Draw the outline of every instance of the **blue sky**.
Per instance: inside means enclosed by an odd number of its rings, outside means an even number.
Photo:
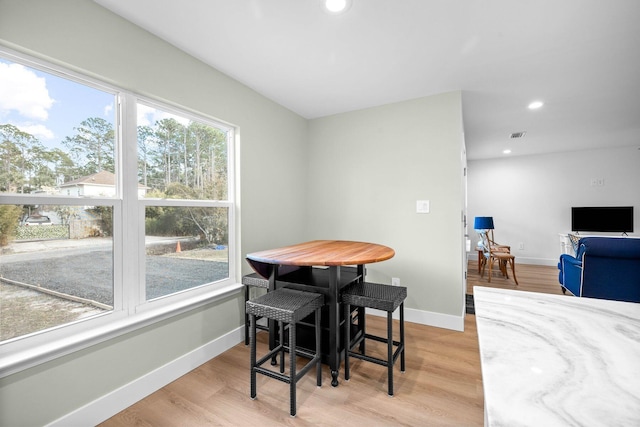
[[[49,148],[61,147],[61,142],[65,137],[75,135],[74,127],[78,127],[83,120],[93,117],[98,117],[114,124],[114,95],[62,78],[0,58],[0,124],[12,124],[38,138],[43,145]]]

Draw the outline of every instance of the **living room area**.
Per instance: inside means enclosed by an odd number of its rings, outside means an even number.
[[[587,235],[638,238],[640,195],[636,188],[640,180],[640,147],[613,148],[490,159],[469,160],[468,165],[468,232],[469,238],[467,294],[472,294],[473,286],[490,286],[557,294],[562,294],[558,276],[558,265],[560,254],[573,251],[563,246],[571,230],[571,213],[573,207],[594,207],[633,206],[635,229],[631,232],[596,232],[578,231],[576,235]],[[494,222],[493,232],[496,243],[509,246],[514,257],[519,286],[511,280],[504,279],[498,270],[489,284],[486,273],[482,278],[478,273],[476,248],[479,241],[478,233],[473,229],[474,217],[491,216]]]
[[[516,257],[516,265],[523,264],[545,265],[555,267],[562,252],[561,237],[571,232],[571,207],[634,206],[635,231],[626,234],[630,237],[639,237],[640,209],[640,193],[637,188],[640,181],[640,147],[619,147],[599,149],[495,159],[468,161],[468,219],[471,248],[469,259],[476,258],[475,245],[478,240],[477,233],[472,229],[475,216],[491,216],[494,220],[494,233],[496,242],[510,246]],[[622,233],[594,232],[578,232],[587,235],[622,235]],[[593,185],[594,181],[602,185]]]

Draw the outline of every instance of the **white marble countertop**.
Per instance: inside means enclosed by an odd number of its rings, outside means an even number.
[[[614,301],[478,287],[474,287],[474,298],[480,350],[485,403],[485,426],[626,426],[640,426],[640,304]]]

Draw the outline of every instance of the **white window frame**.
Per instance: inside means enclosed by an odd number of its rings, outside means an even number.
[[[57,358],[213,302],[239,292],[242,287],[238,282],[239,236],[236,200],[239,193],[236,171],[237,127],[185,108],[149,99],[52,64],[0,47],[0,55],[4,58],[114,95],[118,107],[114,124],[116,153],[116,196],[109,198],[100,197],[80,198],[23,194],[0,194],[0,204],[64,204],[77,206],[94,205],[113,206],[113,228],[113,311],[0,342],[0,378]],[[224,201],[163,200],[138,198],[136,106],[138,102],[227,131],[228,167],[228,198]],[[145,257],[145,207],[150,206],[204,206],[228,208],[229,243],[228,268],[229,277],[225,280],[203,285],[149,301],[145,301],[144,261]],[[129,239],[125,245],[124,236],[136,236],[137,245],[132,245]]]

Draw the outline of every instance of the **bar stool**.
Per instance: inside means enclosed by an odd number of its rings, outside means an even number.
[[[250,287],[267,289],[268,291],[269,285],[269,281],[255,273],[251,273],[242,277],[242,283],[245,287],[245,304],[250,298]],[[245,311],[245,345],[249,345],[249,315]],[[268,330],[268,326],[260,325],[256,325],[257,329],[264,330]]]
[[[388,395],[393,397],[393,366],[399,355],[401,359],[401,371],[405,373],[404,318],[404,301],[407,295],[407,288],[404,287],[365,282],[352,284],[343,291],[341,300],[344,308],[345,318],[344,344],[345,354],[344,360],[345,364],[345,380],[349,380],[350,376],[349,358],[353,357],[388,367]],[[352,323],[351,312],[351,305],[361,307],[382,310],[387,312],[387,338],[383,337],[367,334],[364,319],[364,313],[358,317],[358,321],[363,323],[360,326],[361,333],[352,344],[351,339],[351,327]],[[364,339],[370,339],[387,344],[387,359],[385,360],[365,354]],[[399,341],[393,341],[392,320],[392,313],[400,306],[400,320],[399,324],[400,330],[400,336]],[[360,352],[351,351],[360,343]],[[397,347],[393,353],[393,346]]]
[[[317,387],[321,386],[322,377],[321,356],[321,308],[324,304],[324,296],[320,294],[289,289],[281,288],[258,297],[246,303],[246,311],[249,315],[250,325],[251,399],[255,399],[257,395],[256,373],[259,373],[284,382],[290,384],[290,416],[296,416],[296,384],[315,364],[317,371]],[[256,360],[256,316],[268,318],[279,322],[279,344],[258,360]],[[304,318],[315,311],[315,339],[316,347],[315,354],[296,347],[296,324]],[[280,373],[261,366],[277,354],[280,355]],[[296,373],[296,355],[311,359],[300,371]],[[289,375],[284,375],[284,352],[288,347],[289,353]],[[284,334],[284,323],[289,323],[289,345],[285,347]]]

